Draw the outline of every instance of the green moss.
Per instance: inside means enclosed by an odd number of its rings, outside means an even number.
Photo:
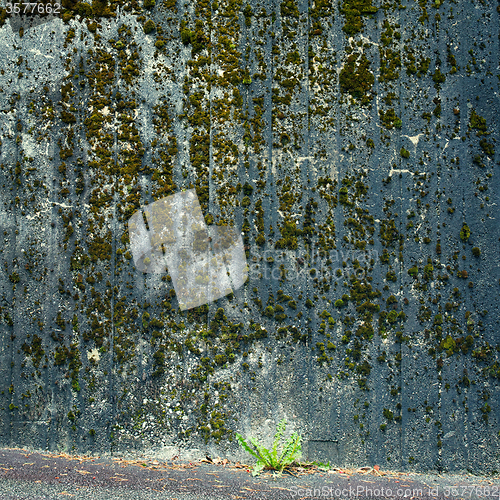
[[[416,266],[414,266],[409,269],[408,270],[408,274],[414,278],[416,278],[418,274],[418,267]]]
[[[471,113],[470,121],[469,124],[469,128],[478,130],[478,135],[482,135],[482,134],[486,133],[487,129],[486,120],[482,117],[473,109]]]
[[[379,110],[380,119],[382,123],[387,129],[391,129],[394,127],[401,128],[402,122],[399,117],[395,114],[394,108],[391,108],[386,111]]]
[[[383,413],[384,417],[388,419],[388,420],[392,420],[394,419],[394,415],[393,412],[388,409],[384,408]]]
[[[295,0],[283,0],[280,5],[280,10],[283,17],[287,16],[292,17],[298,19],[300,14]]]
[[[401,157],[408,159],[410,156],[410,152],[404,148],[401,148],[400,153]]]
[[[429,280],[433,278],[433,274],[434,268],[431,263],[428,263],[424,268],[424,278],[427,280]]]
[[[275,315],[275,319],[278,321],[283,321],[287,317],[285,313],[284,314],[284,310],[283,306],[279,305],[276,305],[274,309]]]
[[[225,364],[226,362],[226,357],[223,355],[219,354],[215,356],[214,360],[216,364],[221,366]]]
[[[244,207],[248,207],[251,203],[250,197],[246,196],[242,199],[241,204],[241,206]]]
[[[391,295],[387,298],[386,303],[388,305],[397,303],[397,300],[395,296],[394,295]]]
[[[339,80],[342,92],[346,92],[358,99],[361,99],[361,104],[367,104],[372,98],[370,90],[371,91],[374,81],[374,75],[369,71],[370,63],[365,54],[360,54],[354,53],[349,56],[340,73]]]
[[[371,371],[371,367],[367,361],[364,361],[364,362],[356,366],[356,372],[361,375],[365,377],[368,377]]]
[[[155,24],[152,20],[148,20],[144,25],[143,30],[145,34],[148,34],[152,32],[156,29],[156,25]]]
[[[484,139],[480,139],[480,146],[485,154],[493,158],[495,154],[495,149],[493,144],[489,143]]]
[[[467,224],[465,222],[460,232],[460,236],[461,240],[465,242],[466,241],[468,240],[471,234],[470,230]]]
[[[343,0],[340,11],[345,15],[346,21],[342,29],[347,35],[351,36],[362,31],[363,27],[362,15],[374,14],[378,11],[377,7],[372,5],[372,0]]]
[[[9,275],[9,280],[13,283],[19,283],[20,281],[20,277],[18,273],[14,271],[13,273]]]
[[[243,13],[245,20],[245,25],[248,27],[252,26],[251,25],[251,19],[253,14],[252,11],[251,7],[248,3],[244,8]]]
[[[480,410],[482,413],[482,417],[487,423],[488,421],[488,413],[492,412],[491,411],[491,408],[489,404],[487,403],[486,402],[484,406],[480,408]]]
[[[66,327],[66,323],[62,317],[62,316],[61,312],[58,312],[55,322],[60,328],[60,329],[64,331]]]
[[[389,281],[396,282],[397,280],[397,276],[395,272],[391,270],[386,273],[386,279]]]
[[[260,233],[256,238],[255,240],[256,242],[259,246],[263,246],[265,243],[266,239],[263,233]]]
[[[63,122],[68,124],[75,123],[76,121],[76,116],[71,113],[67,112],[63,110],[60,115],[61,119]]]
[[[399,76],[399,72],[398,70],[401,66],[401,59],[399,51],[388,48],[384,48],[380,47],[380,71],[379,82],[385,82],[393,80],[398,80]]]
[[[445,75],[442,73],[441,72],[439,68],[437,68],[433,76],[433,80],[435,83],[436,84],[444,83],[446,79]]]
[[[388,313],[387,317],[387,321],[392,324],[393,323],[395,323],[398,317],[398,313],[394,310],[392,310]]]
[[[93,240],[89,244],[89,248],[90,260],[95,263],[99,260],[110,260],[111,257],[112,247],[110,240],[111,240],[111,234],[109,231],[108,234],[105,238],[98,236],[94,236]]]
[[[272,317],[274,314],[274,308],[270,305],[266,307],[263,313],[265,316]]]
[[[193,37],[194,37],[194,33],[190,30],[187,28],[185,28],[181,30],[181,39],[182,43],[186,45],[190,44]]]
[[[2,27],[4,25],[5,21],[8,16],[7,11],[5,8],[0,8],[0,27]]]

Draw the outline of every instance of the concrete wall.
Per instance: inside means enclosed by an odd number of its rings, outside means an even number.
[[[337,465],[377,464],[387,469],[491,472],[500,470],[498,262],[499,14],[496,1],[348,1],[226,2],[158,2],[147,10],[136,2],[67,4],[59,18],[47,18],[32,28],[26,18],[5,18],[0,31],[0,318],[0,445],[88,453],[210,454],[242,459],[234,434],[261,436],[268,444],[281,418],[303,436],[305,456]],[[169,274],[143,274],[134,268],[126,222],[137,209],[165,196],[195,187],[207,224],[234,224],[243,231],[250,280],[231,296],[181,313]]]

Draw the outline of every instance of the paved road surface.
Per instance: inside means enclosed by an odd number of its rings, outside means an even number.
[[[0,500],[46,500],[71,498],[87,500],[181,500],[294,499],[324,498],[349,499],[359,498],[404,500],[429,499],[453,500],[457,499],[488,500],[500,500],[500,477],[414,474],[380,471],[383,475],[373,471],[366,474],[325,471],[317,471],[313,474],[295,471],[295,476],[285,473],[280,479],[267,472],[254,479],[245,468],[238,468],[232,464],[221,465],[199,462],[181,464],[151,460],[126,460],[114,458],[80,457],[31,452],[17,449],[0,449]]]

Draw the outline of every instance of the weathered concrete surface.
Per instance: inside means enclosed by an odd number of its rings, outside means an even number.
[[[5,500],[15,500],[29,498],[58,498],[62,495],[88,499],[156,499],[199,500],[207,498],[213,500],[238,498],[243,499],[338,498],[416,498],[436,500],[450,498],[477,500],[481,498],[498,496],[500,482],[498,477],[483,477],[468,475],[438,474],[422,474],[382,471],[371,473],[358,470],[292,469],[279,476],[270,471],[265,471],[257,477],[252,477],[248,470],[239,464],[214,465],[197,461],[190,463],[177,462],[173,463],[144,458],[140,461],[83,457],[32,453],[22,450],[2,449],[0,453],[0,499]]]
[[[268,443],[280,418],[303,435],[306,456],[345,466],[377,463],[402,470],[500,471],[498,324],[499,256],[498,206],[499,14],[496,1],[444,2],[295,1],[277,2],[175,2],[168,0],[146,9],[134,2],[64,4],[64,16],[23,30],[8,18],[0,29],[0,223],[1,239],[0,294],[0,445],[87,453],[150,452],[169,458],[181,450],[242,458],[233,434],[259,435]],[[243,231],[251,279],[231,297],[181,313],[168,275],[140,274],[132,264],[126,221],[142,205],[195,186],[207,223],[234,224]]]

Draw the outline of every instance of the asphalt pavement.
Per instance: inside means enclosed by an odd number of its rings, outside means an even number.
[[[182,463],[174,461],[165,462],[152,459],[127,460],[123,458],[73,456],[64,454],[37,453],[19,449],[0,449],[0,500],[46,500],[70,498],[89,500],[178,500],[295,499],[305,500],[310,498],[415,500],[419,499],[446,500],[500,500],[500,476],[487,476],[407,473],[381,470],[377,465],[354,470],[344,469],[325,470],[315,467],[296,467],[286,471],[279,477],[269,470],[257,477],[252,477],[248,465],[231,463],[226,460],[205,458],[199,461]]]

